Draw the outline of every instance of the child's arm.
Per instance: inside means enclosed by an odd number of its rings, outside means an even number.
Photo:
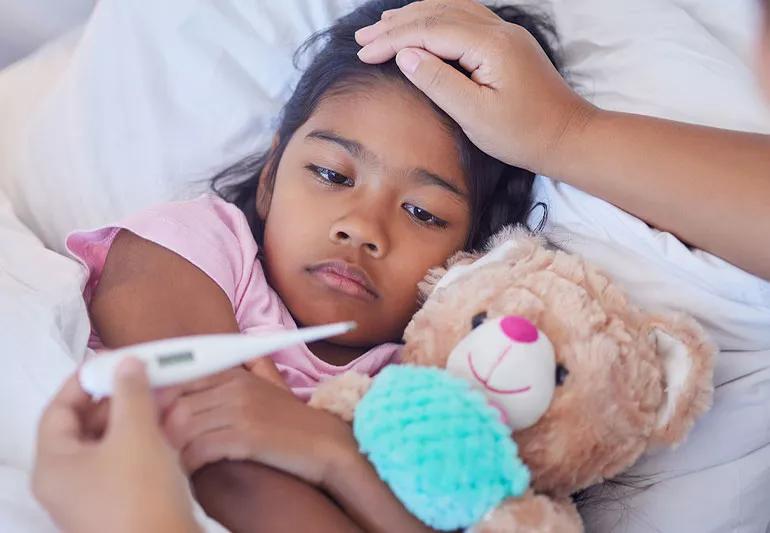
[[[100,279],[93,296],[89,310],[93,325],[105,346],[115,348],[136,343],[172,337],[197,334],[234,333],[239,331],[232,306],[226,295],[214,281],[191,263],[170,250],[123,230],[116,236],[108,253]],[[256,362],[254,368],[263,377],[284,387],[283,381],[271,360],[263,358]]]
[[[331,413],[310,407],[286,391],[278,388],[243,369],[234,369],[200,381],[198,386],[176,402],[166,419],[164,429],[176,447],[182,450],[181,458],[188,471],[197,471],[209,464],[217,463],[223,459],[253,461],[293,475],[330,494],[354,522],[366,531],[424,532],[429,530],[406,510],[359,452],[350,425]],[[263,493],[256,501],[267,507],[278,505],[287,498]],[[298,516],[286,517],[282,503],[278,508],[270,508],[268,513],[280,520],[291,520]],[[298,501],[312,510],[317,506],[298,490]],[[316,525],[316,518],[307,517],[305,523]],[[331,521],[334,517],[327,513],[324,518]],[[242,471],[236,479],[242,484]],[[269,478],[263,469],[262,478]],[[259,482],[252,479],[247,485]]]
[[[230,301],[216,283],[184,258],[162,247],[126,231],[121,231],[110,248],[99,283],[91,300],[90,313],[94,327],[106,346],[115,348],[140,342],[183,335],[238,332],[238,327]],[[312,518],[314,526],[332,531],[341,523],[339,508],[317,489],[292,476],[277,471],[266,477],[257,469],[222,462],[193,477],[197,493],[200,486],[204,509],[214,514],[235,531],[265,530],[262,520],[272,520],[282,513],[285,518]],[[275,384],[284,385],[271,361],[261,359],[269,363],[260,374]],[[248,506],[244,504],[256,489],[261,497]],[[227,484],[236,474],[242,483],[234,487]],[[277,494],[271,490],[273,485],[281,491]]]
[[[268,531],[272,533],[311,531],[319,533],[351,533],[362,531],[329,497],[313,486],[283,472],[251,461],[221,461],[201,468],[192,477],[196,497],[206,510],[207,514],[233,532],[258,531]]]

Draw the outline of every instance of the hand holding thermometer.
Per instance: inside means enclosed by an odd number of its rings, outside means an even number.
[[[182,337],[139,344],[104,353],[86,362],[79,371],[79,381],[84,390],[97,400],[112,394],[114,372],[120,361],[127,357],[134,357],[144,362],[151,388],[164,387],[204,377],[236,366],[252,359],[265,356],[292,345],[311,342],[344,334],[356,328],[355,322],[338,323],[256,336],[237,334],[223,334]]]

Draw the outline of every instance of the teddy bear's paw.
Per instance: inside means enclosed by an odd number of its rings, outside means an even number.
[[[470,530],[474,533],[584,533],[582,520],[575,507],[569,500],[555,500],[543,495],[536,495],[530,491],[521,498],[510,498],[491,512],[479,523]]]
[[[312,407],[325,410],[348,422],[353,420],[355,409],[361,399],[367,392],[373,379],[353,371],[350,371],[322,383],[317,387],[308,403]]]

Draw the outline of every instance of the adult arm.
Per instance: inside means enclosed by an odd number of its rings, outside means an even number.
[[[363,61],[376,64],[394,57],[404,74],[431,99],[457,121],[475,144],[498,159],[563,181],[602,198],[693,245],[710,252],[758,276],[770,279],[770,136],[743,133],[597,109],[575,93],[559,75],[533,37],[525,29],[506,22],[473,0],[427,0],[384,13],[381,22],[358,31],[355,37],[363,47],[359,54]],[[471,75],[470,79],[438,59],[457,60]]]

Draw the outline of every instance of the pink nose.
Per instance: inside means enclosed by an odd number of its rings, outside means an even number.
[[[538,329],[528,320],[519,316],[507,316],[500,322],[500,327],[507,337],[515,341],[523,343],[531,343],[537,341],[538,337]]]

